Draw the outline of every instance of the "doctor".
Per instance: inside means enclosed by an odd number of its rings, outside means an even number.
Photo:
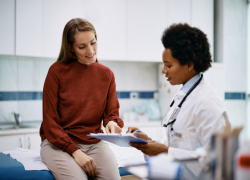
[[[221,100],[213,89],[205,80],[202,73],[209,69],[211,66],[211,57],[208,40],[205,34],[197,28],[191,27],[187,24],[174,24],[164,31],[162,38],[162,42],[165,48],[163,52],[163,59],[164,67],[162,71],[171,85],[177,85],[182,84],[183,86],[179,92],[174,96],[169,108],[161,123],[161,126],[166,129],[167,140],[161,140],[155,141],[142,132],[136,133],[137,127],[129,127],[127,133],[134,133],[135,136],[148,141],[148,144],[131,143],[130,145],[140,150],[147,155],[156,155],[165,152],[177,159],[198,157],[194,150],[200,147],[207,147],[209,144],[210,138],[214,133],[223,131],[225,129],[230,132],[231,126],[228,120],[227,114]]]

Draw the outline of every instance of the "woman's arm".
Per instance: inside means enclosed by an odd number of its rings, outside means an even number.
[[[49,142],[66,152],[73,156],[76,162],[89,176],[93,176],[97,175],[97,169],[93,159],[81,151],[75,144],[68,135],[63,129],[60,125],[60,118],[58,112],[59,93],[60,85],[60,72],[57,63],[57,67],[54,63],[50,68],[45,81],[43,93],[43,130],[45,135]]]
[[[58,63],[54,63],[50,68],[48,73],[44,84],[43,95],[43,116],[42,131],[43,129],[45,135],[49,142],[56,146],[64,151],[68,152],[70,155],[79,148],[78,148],[68,135],[68,134],[64,132],[63,128],[60,125],[60,120],[58,112],[59,95],[60,83],[60,72],[59,65]]]
[[[118,130],[124,126],[124,124],[121,118],[119,118],[119,108],[120,106],[117,98],[116,89],[115,79],[114,75],[112,71],[110,71],[110,84],[107,97],[106,111],[106,115],[104,118],[103,122],[103,126],[106,127],[106,132],[108,133],[112,131],[110,130],[114,129],[115,132],[119,133],[120,130]],[[108,123],[111,121],[116,122],[114,123]]]

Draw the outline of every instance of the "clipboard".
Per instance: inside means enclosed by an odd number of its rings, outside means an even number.
[[[97,134],[91,133],[86,136],[88,136],[103,140],[107,141],[120,146],[125,147],[132,147],[128,144],[131,142],[136,143],[141,143],[145,144],[148,143],[148,142],[135,136],[131,134],[124,134],[126,135],[118,134]]]

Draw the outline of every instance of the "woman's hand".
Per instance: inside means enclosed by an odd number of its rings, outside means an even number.
[[[97,168],[93,159],[94,158],[92,158],[88,156],[79,149],[75,151],[72,154],[72,155],[79,166],[85,171],[87,175],[92,177],[96,176],[98,172],[97,173]]]
[[[168,147],[163,144],[160,143],[156,141],[148,140],[147,141],[148,143],[147,144],[137,143],[129,143],[130,146],[134,147],[139,150],[141,150],[144,154],[149,155],[157,155],[161,153],[168,153]]]
[[[133,133],[133,135],[137,137],[146,141],[149,140],[153,140],[151,138],[146,135],[148,134],[145,134],[145,133],[141,131],[137,133],[137,132],[134,131],[139,130],[137,127],[129,127],[126,133]]]
[[[119,133],[119,135],[122,131],[122,129],[118,126],[116,122],[112,121],[109,121],[107,125],[106,126],[105,130],[107,134],[112,133],[110,134],[115,133]]]

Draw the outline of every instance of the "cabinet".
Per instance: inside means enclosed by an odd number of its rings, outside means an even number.
[[[43,8],[43,1],[41,0],[17,0],[16,3],[16,55],[25,56],[32,56],[41,57],[42,55],[42,35],[43,16],[42,12]]]
[[[15,53],[15,0],[1,0],[0,3],[0,24],[1,28],[0,39],[0,54],[9,55],[14,55]]]
[[[190,24],[191,20],[191,0],[167,0],[167,21],[166,26],[169,26],[175,23],[186,23]]]
[[[0,152],[11,150],[18,148],[22,148],[26,147],[24,145],[24,135],[9,135],[7,136],[0,136]]]
[[[96,30],[97,34],[98,49],[97,56],[99,60],[126,60],[126,4],[126,0],[104,0],[106,1],[100,0],[85,0],[85,6],[84,10],[86,19],[91,22],[94,26]]]
[[[127,50],[127,59],[131,61],[149,61],[162,62],[162,53],[164,48],[161,42],[161,37],[163,32],[166,27],[167,21],[167,0],[159,0],[155,1],[149,0],[128,0],[127,3],[127,40],[126,44]]]
[[[40,146],[41,140],[40,135],[37,133],[28,133],[26,134],[22,134],[8,135],[4,135],[0,136],[0,152],[11,150],[13,150],[17,148],[21,148],[33,150],[39,151],[40,150]]]
[[[65,25],[70,19],[78,17],[83,18],[84,10],[83,0],[74,0],[70,1],[64,0],[35,0],[37,1],[29,0],[17,0],[16,3],[16,55],[26,56],[45,57],[52,57],[57,58],[59,54],[61,45],[63,29]]]
[[[192,0],[191,9],[192,9],[191,18],[191,25],[196,27],[200,29],[206,34],[210,44],[210,51],[212,55],[212,59],[213,58],[213,54],[214,32],[214,1],[212,0]]]
[[[26,134],[24,135],[25,143],[25,148],[27,149],[40,151],[41,138],[39,134],[37,133],[34,133],[30,134]]]
[[[164,30],[173,23],[186,23],[199,28],[207,34],[211,47],[211,51],[213,55],[213,0],[118,0],[70,0],[72,1],[64,0],[2,0],[0,3],[0,19],[1,27],[0,42],[0,54],[18,55],[23,56],[50,57],[57,58],[59,54],[61,45],[63,29],[66,24],[70,19],[79,17],[87,19],[95,26],[97,33],[99,47],[97,52],[99,60],[126,61],[141,61],[162,62],[162,52],[164,48],[161,42],[161,37]]]
[[[43,0],[43,24],[42,29],[43,33],[42,52],[42,56],[45,57],[52,57],[57,58],[59,54],[61,46],[62,36],[64,27],[68,21],[72,19],[73,18],[84,18],[84,1],[82,0],[70,0],[72,1],[64,0]],[[94,8],[91,10],[95,11]]]

